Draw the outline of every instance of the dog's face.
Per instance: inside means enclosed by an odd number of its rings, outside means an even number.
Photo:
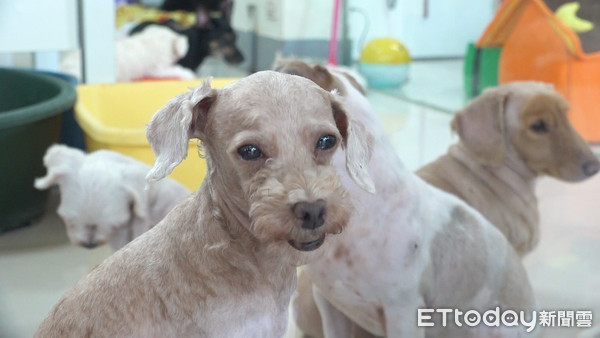
[[[87,248],[93,248],[104,244],[111,240],[118,229],[126,226],[130,223],[133,212],[132,202],[125,190],[114,184],[112,180],[97,180],[93,185],[83,181],[86,177],[77,175],[80,177],[67,177],[59,186],[61,194],[61,201],[57,212],[64,222],[66,226],[68,237],[72,243]]]
[[[600,168],[600,163],[591,151],[588,145],[573,128],[567,118],[568,103],[558,95],[544,93],[528,97],[519,111],[517,122],[515,128],[511,128],[511,136],[512,143],[529,168],[538,173],[547,175],[567,181],[581,181],[594,175]]]
[[[340,232],[347,223],[352,212],[350,200],[330,162],[333,155],[339,147],[345,147],[348,171],[358,184],[368,190],[374,190],[365,168],[371,154],[372,139],[361,124],[350,119],[336,98],[305,78],[267,71],[254,74],[219,91],[210,88],[208,83],[174,99],[154,116],[148,127],[148,137],[158,159],[148,178],[159,179],[168,173],[186,151],[188,137],[199,137],[205,146],[209,170],[208,178],[225,213],[238,214],[238,219],[246,217],[250,232],[262,242],[282,241],[301,251],[315,250],[323,243],[327,234]],[[166,115],[180,121],[187,116],[190,120],[190,129],[184,130],[185,139],[172,140],[178,144],[165,144],[165,135],[175,133],[165,120]],[[184,104],[192,107],[192,111],[184,111],[179,108]],[[173,157],[172,149],[179,149],[180,154]]]
[[[212,55],[221,57],[222,56],[225,61],[231,64],[238,64],[244,61],[243,55],[236,45],[236,41],[237,37],[235,32],[225,17],[225,16],[219,13],[211,16],[208,27],[208,45]]]
[[[59,145],[54,145],[48,149],[44,158],[44,163],[48,170],[47,176],[35,180],[35,187],[39,189],[46,189],[53,185],[59,185],[61,200],[57,212],[64,222],[66,226],[68,237],[72,243],[87,248],[94,248],[111,240],[118,229],[129,225],[134,215],[135,199],[123,180],[118,174],[114,173],[110,165],[87,161],[84,153],[79,150]]]
[[[473,152],[483,164],[494,166],[504,163],[508,149],[512,148],[529,169],[538,175],[547,175],[567,181],[581,181],[594,175],[600,168],[600,163],[588,145],[574,129],[567,118],[568,103],[551,86],[534,82],[516,82],[487,90],[462,111],[458,112],[452,123],[453,129],[458,132],[462,143]]]

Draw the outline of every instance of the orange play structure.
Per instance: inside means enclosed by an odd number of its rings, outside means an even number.
[[[500,83],[522,80],[535,80],[550,83],[570,102],[569,118],[577,131],[589,142],[600,143],[600,51],[588,55],[583,51],[580,40],[576,33],[560,21],[541,0],[508,0],[503,2],[494,19],[477,42],[477,47],[500,47],[502,51],[498,67],[498,79]]]

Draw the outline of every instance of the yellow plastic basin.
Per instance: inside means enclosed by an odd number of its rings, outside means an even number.
[[[201,84],[202,80],[192,81],[158,81],[77,86],[78,99],[74,109],[76,119],[84,131],[84,136],[87,150],[91,152],[100,149],[109,149],[135,158],[151,165],[154,164],[155,156],[146,138],[145,127],[155,112],[163,106],[169,99],[191,88]],[[198,156],[197,146],[200,141],[192,140],[189,145],[188,156],[173,172],[170,176],[185,185],[190,189],[195,190],[199,187],[206,173],[206,162]],[[212,88],[221,88],[228,84],[237,80],[237,78],[219,78],[212,81]]]

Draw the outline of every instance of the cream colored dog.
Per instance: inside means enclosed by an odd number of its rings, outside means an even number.
[[[457,326],[450,323],[444,328],[439,312],[432,316],[433,327],[418,326],[418,309],[452,309],[485,311],[496,307],[524,312],[530,318],[535,303],[528,277],[517,254],[501,233],[476,211],[455,197],[427,184],[414,174],[406,169],[397,157],[381,125],[367,100],[345,74],[320,66],[310,67],[295,60],[278,66],[278,70],[313,78],[327,89],[337,89],[344,93],[343,101],[351,117],[364,123],[375,136],[373,155],[369,164],[369,171],[374,180],[376,195],[366,193],[345,176],[342,180],[357,207],[346,230],[328,243],[324,258],[310,262],[305,268],[294,303],[295,316],[299,327],[309,335],[331,337],[350,337],[353,333],[352,320],[373,335],[392,337],[455,337],[518,336],[525,333],[527,326],[511,327]],[[340,175],[344,164],[339,152],[333,159]],[[321,317],[316,316],[313,295]]]
[[[478,210],[502,232],[522,257],[534,249],[540,237],[538,206],[534,190],[537,176],[546,175],[570,182],[582,181],[596,174],[600,168],[600,163],[587,144],[573,128],[567,118],[568,103],[551,85],[535,82],[516,82],[489,89],[473,100],[464,110],[457,112],[451,126],[460,135],[460,142],[450,147],[448,153],[417,171],[418,175],[435,186],[459,197]]]
[[[166,27],[151,25],[140,32],[140,33],[117,40],[115,45],[116,65],[116,73],[117,81],[121,82],[125,82],[147,77],[173,77],[183,79],[192,79],[196,77],[193,72],[178,65],[177,61],[187,54],[189,46],[187,38]]]
[[[44,163],[48,171],[46,176],[35,180],[36,189],[45,189],[58,184],[61,195],[61,201],[57,212],[66,225],[68,237],[72,243],[88,248],[93,248],[108,242],[113,250],[116,251],[152,227],[165,217],[170,210],[190,194],[189,190],[174,180],[167,179],[149,189],[145,189],[145,177],[151,167],[130,157],[108,150],[100,150],[87,154],[80,150],[62,145],[52,145],[47,151],[44,157]]]
[[[164,78],[175,78],[187,80],[197,78],[194,72],[177,64],[178,60],[185,56],[189,47],[187,38],[166,27],[152,25],[135,35],[122,37],[115,40],[115,56],[116,78],[117,82],[127,82],[141,79],[145,77]],[[81,52],[77,50],[64,54],[61,63],[61,70],[75,76],[80,80],[82,79]]]
[[[310,257],[307,251],[315,250],[323,244],[327,234],[338,233],[344,228],[352,212],[350,200],[330,162],[340,145],[345,148],[345,166],[350,177],[362,188],[373,191],[372,182],[366,169],[373,140],[360,123],[351,119],[335,96],[304,78],[267,71],[254,74],[220,90],[212,89],[208,82],[174,98],[155,114],[148,127],[148,139],[157,156],[155,166],[147,177],[151,181],[161,180],[186,157],[189,138],[199,138],[204,144],[208,170],[207,176],[198,191],[178,206],[159,224],[114,254],[82,280],[59,301],[38,331],[37,337],[90,336],[119,337],[281,337],[287,326],[289,300],[296,287],[296,266]]]

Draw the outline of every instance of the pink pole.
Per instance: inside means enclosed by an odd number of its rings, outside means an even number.
[[[332,65],[337,65],[337,38],[338,32],[339,14],[341,2],[343,0],[334,0],[334,8],[333,15],[332,30],[329,46],[328,64]]]

